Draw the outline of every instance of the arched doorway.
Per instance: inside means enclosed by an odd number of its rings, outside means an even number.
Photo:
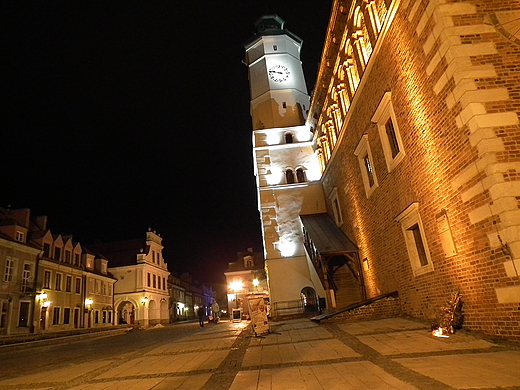
[[[306,287],[301,290],[301,295],[303,303],[304,311],[306,313],[318,312],[318,301],[317,297],[316,292],[312,287]]]
[[[131,324],[133,325],[135,321],[135,310],[134,306],[131,302],[127,301],[123,301],[119,306],[117,312],[118,317],[117,318],[117,324]]]

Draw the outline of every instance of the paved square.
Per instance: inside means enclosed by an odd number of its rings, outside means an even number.
[[[235,337],[224,337],[226,338],[207,339],[196,342],[192,341],[176,341],[166,344],[151,351],[145,354],[146,356],[162,354],[171,354],[188,352],[209,350],[224,349],[230,349],[236,339]]]
[[[68,367],[59,369],[43,371],[39,373],[27,375],[18,378],[14,378],[0,381],[0,387],[7,385],[19,385],[45,383],[65,383],[103,367],[107,366],[113,362],[111,361],[96,361],[75,365],[71,365]]]
[[[455,355],[422,357],[420,358],[409,358],[395,359],[395,361],[406,367],[458,389],[467,388],[482,388],[505,387],[520,386],[520,351],[503,351],[505,352],[484,353]]]
[[[71,388],[70,390],[153,390],[200,390],[210,378],[211,374],[201,374],[199,375],[182,376],[163,378],[151,378],[135,379],[112,381],[106,381],[99,383],[85,384]]]
[[[418,390],[417,388],[395,378],[371,362],[358,362],[338,363],[326,365],[307,366],[241,371],[236,376],[230,390],[358,390]]]
[[[343,343],[336,339],[329,340],[321,340],[289,344],[271,345],[255,347],[251,347],[247,350],[242,363],[242,367],[258,366],[262,365],[273,364],[320,361],[332,359],[349,358],[361,356]]]
[[[339,327],[344,331],[354,335],[359,335],[377,333],[387,333],[396,331],[413,330],[417,330],[424,329],[426,332],[429,328],[423,323],[402,318],[390,318],[388,319],[384,319],[368,321],[363,321],[354,323],[338,324]]]
[[[396,332],[382,334],[366,335],[361,335],[357,337],[361,342],[369,346],[384,355],[392,355],[416,353],[426,353],[444,351],[451,351],[473,349],[488,349],[495,345],[491,343],[474,337],[469,335],[459,334],[455,334],[447,338],[442,338],[434,337],[429,331],[421,330]]]
[[[229,353],[229,350],[220,350],[201,353],[196,352],[173,355],[165,355],[137,358],[116,367],[95,378],[96,379],[104,379],[124,377],[140,376],[156,374],[162,375],[170,373],[180,373],[198,370],[207,370],[216,369]]]

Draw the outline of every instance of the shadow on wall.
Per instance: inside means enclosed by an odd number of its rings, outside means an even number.
[[[292,106],[287,105],[284,107],[285,103],[279,104],[272,98],[264,102],[255,107],[252,113],[252,117],[255,118],[254,126],[254,130],[259,130],[267,128],[281,127],[298,126],[306,124],[302,108],[299,102]]]

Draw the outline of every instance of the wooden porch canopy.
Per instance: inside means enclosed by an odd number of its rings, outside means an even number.
[[[358,282],[364,295],[364,285],[362,273],[360,267],[357,245],[345,235],[345,233],[341,230],[327,213],[321,214],[301,215],[300,218],[304,228],[304,244],[309,255],[326,289],[332,288],[337,291],[337,287],[334,281],[334,273],[346,264]]]

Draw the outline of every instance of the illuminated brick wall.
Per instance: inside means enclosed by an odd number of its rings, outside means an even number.
[[[315,131],[316,151],[321,157],[325,168],[323,182],[325,194],[337,189],[344,222],[341,229],[359,245],[363,266],[368,297],[399,290],[402,314],[433,320],[452,292],[460,291],[464,297],[465,327],[520,340],[520,126],[520,37],[510,33],[520,15],[520,1],[486,1],[395,0],[380,2],[356,2],[349,8],[345,1],[335,1],[320,72],[310,114]],[[388,107],[393,108],[393,120],[401,153],[392,161],[384,154],[389,142],[384,124]],[[409,252],[421,230],[426,256]],[[359,22],[361,13],[365,24],[374,24],[373,10],[379,10],[382,28],[378,31]],[[367,167],[364,155],[368,157],[373,180],[363,179],[362,172]],[[334,117],[333,105],[341,116],[339,123]],[[348,110],[341,106],[341,98],[346,98]],[[353,62],[354,72],[347,73]],[[351,75],[358,72],[360,81]],[[330,128],[337,133],[330,137]]]

